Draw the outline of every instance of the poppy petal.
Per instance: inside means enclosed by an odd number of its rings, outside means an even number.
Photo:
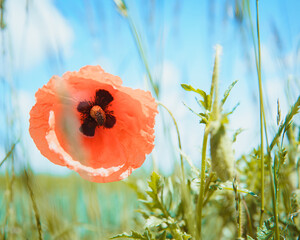
[[[97,127],[97,123],[93,118],[89,116],[89,117],[86,118],[83,123],[80,127],[80,131],[85,135],[90,137],[94,136],[96,127]]]
[[[118,137],[122,139],[122,143],[124,147],[127,151],[129,163],[134,168],[140,167],[143,163],[145,158],[145,154],[149,154],[153,150],[154,144],[154,130],[155,116],[157,113],[157,105],[153,99],[150,92],[146,92],[142,90],[135,90],[127,87],[123,87],[122,91],[118,92],[115,98],[119,97],[118,102],[116,101],[118,108],[114,109],[114,113],[117,117],[117,124],[120,123],[122,129],[117,132]]]
[[[113,98],[111,94],[107,91],[103,89],[101,89],[96,91],[95,104],[100,106],[103,109],[105,109],[109,103],[113,101]]]
[[[104,72],[104,70],[99,66],[92,66],[88,65],[88,66],[83,67],[77,72],[67,72],[63,75],[62,79],[69,79],[74,78],[81,79],[81,83],[85,81],[83,79],[89,80],[93,80],[98,82],[101,83],[110,85],[114,87],[118,87],[122,85],[122,81],[120,77]]]
[[[116,119],[113,115],[109,114],[106,114],[106,121],[104,126],[107,128],[111,128],[115,125],[116,121]]]
[[[59,141],[55,130],[56,128],[55,115],[54,111],[50,111],[49,116],[48,127],[49,131],[46,134],[45,138],[48,144],[50,150],[57,154],[59,158],[64,160],[66,166],[72,170],[77,172],[84,178],[91,181],[100,182],[104,182],[117,181],[122,179],[127,176],[130,168],[124,164],[118,166],[114,166],[107,168],[93,168],[89,166],[84,165],[77,161],[72,158],[72,156],[63,149]]]
[[[91,107],[92,109],[92,103],[87,101],[83,101],[79,103],[77,107],[77,111],[84,114],[89,114],[90,112]]]
[[[44,156],[54,163],[60,165],[65,166],[65,163],[63,159],[61,159],[59,155],[51,150],[50,151],[48,143],[45,137],[49,129],[49,125],[48,123],[50,111],[53,111],[53,105],[57,101],[55,97],[55,93],[53,90],[54,86],[53,77],[47,84],[43,86],[43,88],[38,90],[35,95],[36,103],[33,107],[30,112],[30,126],[29,131],[32,138],[37,147]]]

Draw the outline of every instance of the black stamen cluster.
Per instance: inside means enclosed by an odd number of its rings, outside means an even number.
[[[82,123],[79,130],[85,135],[90,137],[94,136],[96,127],[100,127],[101,125],[98,124],[97,121],[90,116],[90,111],[92,107],[96,105],[100,106],[105,113],[106,115],[106,120],[102,126],[106,128],[111,128],[115,125],[116,121],[116,120],[115,116],[111,115],[114,113],[112,111],[108,111],[107,109],[109,105],[113,100],[113,98],[111,94],[107,91],[103,89],[98,89],[96,93],[94,101],[83,101],[78,104],[77,109],[81,114],[81,119]]]

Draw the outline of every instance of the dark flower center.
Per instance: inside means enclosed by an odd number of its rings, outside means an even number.
[[[113,100],[112,95],[107,91],[103,89],[98,89],[96,93],[94,101],[83,101],[78,104],[77,109],[81,115],[81,119],[82,123],[79,130],[85,135],[90,137],[94,136],[96,127],[111,128],[115,125],[116,119],[112,112],[107,109],[109,105]]]

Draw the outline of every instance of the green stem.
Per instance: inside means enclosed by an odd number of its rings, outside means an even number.
[[[200,190],[197,205],[197,210],[196,219],[198,231],[197,232],[197,239],[201,239],[201,231],[202,223],[201,225],[202,219],[202,213],[204,197],[205,185],[205,176],[206,158],[206,152],[208,136],[208,127],[206,126],[203,139],[202,153],[201,168],[201,172],[200,176],[201,178],[200,186]]]
[[[203,140],[202,152],[201,169],[200,178],[201,178],[199,195],[198,198],[196,210],[196,216],[197,230],[198,228],[197,234],[197,238],[195,239],[201,239],[202,221],[202,214],[203,206],[205,191],[205,180],[206,158],[206,152],[209,130],[209,123],[207,123],[205,128]],[[211,113],[210,121],[219,119],[218,95],[218,74],[219,58],[221,51],[221,46],[217,45],[216,46],[216,55],[214,63],[214,67],[213,71],[212,82],[210,92],[210,105],[209,110]],[[215,95],[214,100],[214,102],[212,102],[213,98],[213,95]],[[212,111],[211,111],[211,107],[213,107]]]
[[[275,217],[275,223],[276,229],[275,227],[275,232],[277,239],[281,239],[280,238],[278,215],[278,193],[277,195],[278,180],[276,176],[275,170],[275,166],[273,166],[273,173],[274,175],[272,177],[272,167],[269,166],[272,166],[271,158],[270,153],[271,155],[271,149],[269,146],[268,138],[267,133],[266,121],[265,116],[265,112],[264,114],[264,125],[265,131],[268,156],[268,161],[270,176],[271,185],[272,197],[273,213]]]
[[[235,177],[232,186],[233,184],[233,188],[235,195],[236,208],[237,218],[237,239],[242,239],[242,218],[241,201],[241,197],[239,192],[238,191],[238,185],[237,181],[238,181],[236,177]]]
[[[297,182],[297,188],[300,188],[300,163],[299,165],[300,159],[298,159],[296,166],[297,173],[297,177],[298,181]]]
[[[4,18],[4,6],[5,0],[0,0],[0,28],[2,31],[5,27]]]
[[[156,202],[159,203],[159,208],[160,208],[162,212],[165,217],[166,218],[170,217],[170,214],[169,213],[165,208],[163,204],[157,196]]]
[[[129,16],[127,16],[128,21],[130,28],[131,31],[134,37],[139,54],[145,67],[149,82],[157,98],[159,97],[159,93],[158,89],[155,84],[153,80],[152,76],[147,59],[145,55],[139,35],[137,31],[134,23],[131,17]]]
[[[1,167],[4,162],[13,154],[14,149],[16,145],[19,141],[19,138],[16,142],[16,143],[13,144],[11,148],[2,161],[1,160],[0,167]]]
[[[253,230],[251,220],[250,213],[246,202],[244,198],[242,198],[242,200],[245,211],[247,217],[248,227],[247,232],[249,232],[249,235],[252,236],[253,234]]]
[[[181,236],[180,235],[177,230],[177,229],[181,229],[180,228],[177,223],[173,224],[168,224],[169,230],[170,228],[171,233],[175,240],[182,240]],[[159,198],[160,197],[156,196],[156,201],[159,205],[160,210],[161,210],[165,218],[167,219],[171,216],[170,215],[168,211],[165,207],[163,203]]]
[[[26,182],[29,192],[33,207],[33,208],[35,215],[36,223],[38,232],[39,240],[43,240],[42,231],[40,216],[37,205],[33,191],[31,186],[29,182],[29,177],[26,170],[24,169],[25,178]]]
[[[278,210],[276,198],[276,192],[274,178],[272,174],[272,167],[271,154],[268,150],[268,164],[270,175],[271,186],[272,198],[272,203],[273,211],[275,222],[275,238],[276,240],[280,240],[279,224],[278,219]]]
[[[164,108],[169,114],[171,117],[175,126],[175,127],[177,134],[178,141],[178,145],[180,152],[181,171],[182,171],[183,182],[185,183],[185,176],[183,160],[182,153],[181,154],[182,148],[181,141],[178,125],[173,114],[172,113],[165,105],[160,102],[157,101],[157,104]]]
[[[261,70],[261,53],[260,40],[259,19],[258,4],[258,0],[256,2],[256,11],[257,29],[258,49],[258,63],[257,70],[259,87],[259,91],[260,111],[260,127],[261,147],[260,151],[261,165],[261,212],[260,221],[260,225],[261,227],[263,222],[264,208],[264,184],[265,180],[264,167],[264,133],[263,118],[264,114],[263,95],[262,89]]]
[[[182,176],[181,187],[181,197],[183,205],[184,217],[189,232],[193,234],[194,236],[196,231],[195,229],[195,225],[193,219],[191,222],[192,217],[194,213],[192,208],[191,207],[191,200],[188,188],[186,182],[184,167],[182,152],[181,140],[178,126],[176,121],[171,111],[163,104],[159,102],[157,102],[157,104],[164,108],[169,114],[171,117],[175,126],[177,134],[178,140],[178,145],[180,152],[181,172]]]
[[[238,193],[238,239],[242,239],[242,211],[241,200],[240,193]]]
[[[257,25],[257,29],[258,51],[258,55],[259,59],[258,63],[259,65],[257,69],[258,71],[259,88],[260,102],[260,117],[261,139],[261,162],[262,188],[261,192],[262,196],[262,204],[261,211],[260,226],[262,226],[264,209],[264,161],[263,154],[264,156],[263,134],[263,126],[264,110],[262,90],[261,71],[261,55],[260,38],[259,19],[259,15],[258,0],[256,0],[256,9]],[[272,167],[271,160],[270,151],[268,151],[268,160],[269,169],[271,184],[272,196],[273,208],[273,212],[275,219],[275,239],[278,240],[280,239],[279,229],[278,218],[278,210],[276,198],[277,193],[276,192],[274,180],[275,174],[273,177],[272,172]],[[267,131],[266,128],[265,131]]]

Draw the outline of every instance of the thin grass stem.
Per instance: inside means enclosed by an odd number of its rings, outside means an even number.
[[[252,37],[254,49],[255,59],[258,78],[259,88],[260,113],[260,129],[261,145],[260,154],[261,182],[261,213],[260,218],[259,225],[261,228],[263,223],[264,207],[264,175],[264,148],[263,133],[264,129],[263,124],[264,113],[263,104],[262,85],[261,78],[261,58],[260,43],[260,39],[258,11],[257,10],[256,13],[257,19],[256,17],[257,23],[257,30],[258,48],[256,44],[254,29],[251,13],[249,0],[247,2],[247,8],[249,17],[251,33],[252,33]],[[258,10],[258,6],[257,9]]]
[[[2,166],[2,165],[12,154],[16,145],[19,141],[18,139],[16,142],[16,143],[13,144],[11,148],[2,161],[1,160],[0,167]]]
[[[140,38],[134,23],[131,17],[129,16],[127,16],[128,21],[130,28],[131,31],[134,37],[136,45],[138,49],[139,54],[145,67],[148,79],[157,99],[159,98],[159,91],[156,85],[153,80],[153,79],[148,62],[148,61],[145,54],[144,49],[141,42]]]
[[[36,223],[38,232],[39,240],[43,240],[42,231],[40,216],[37,206],[33,191],[31,186],[29,182],[29,177],[26,170],[24,170],[25,178],[26,182],[29,192],[33,207],[33,208],[35,215]]]
[[[143,63],[146,70],[147,76],[153,91],[154,91],[156,97],[158,100],[159,94],[159,89],[155,83],[154,83],[152,75],[150,69],[148,61],[146,57],[144,49],[142,45],[142,42],[133,20],[129,14],[128,10],[127,5],[124,0],[114,0],[116,6],[120,14],[125,18],[126,18],[130,28],[130,30],[134,38],[138,51],[140,57]]]
[[[265,183],[264,162],[264,127],[263,123],[264,115],[263,94],[262,88],[261,71],[261,51],[260,40],[259,19],[258,4],[258,0],[256,2],[256,13],[257,31],[258,51],[258,60],[257,69],[259,88],[259,92],[260,112],[260,128],[261,146],[260,150],[261,168],[261,208],[260,225],[261,227],[263,223],[264,207],[265,206],[264,199]]]
[[[264,163],[263,154],[264,150],[263,139],[263,119],[265,115],[263,102],[261,74],[261,53],[260,38],[259,17],[259,13],[258,0],[256,0],[256,10],[257,26],[257,30],[258,52],[259,61],[258,74],[259,85],[260,105],[260,115],[261,137],[261,156],[262,184],[262,204],[261,213],[260,226],[262,226],[263,217],[264,209]],[[276,199],[277,193],[275,186],[274,178],[276,177],[274,172],[273,176],[272,173],[271,154],[268,150],[269,169],[271,184],[272,197],[273,207],[273,212],[275,220],[275,239],[278,240],[280,239],[279,227],[278,218],[278,208]],[[264,130],[267,132],[267,129]]]
[[[247,231],[251,234],[248,235],[252,236],[253,234],[253,229],[251,221],[250,211],[249,210],[246,202],[244,198],[242,198],[243,205],[244,207],[248,222],[248,227]]]
[[[240,193],[238,193],[238,239],[242,239],[242,205],[241,200]]]
[[[279,227],[278,216],[277,199],[276,195],[275,183],[274,178],[272,174],[272,163],[271,154],[272,153],[268,152],[268,164],[270,175],[271,186],[272,200],[272,205],[275,222],[275,239],[278,240],[280,239]]]
[[[181,169],[183,180],[184,184],[185,182],[185,177],[184,166],[182,154],[181,151],[182,153],[182,148],[180,134],[179,130],[178,125],[174,116],[170,110],[163,104],[162,103],[157,101],[157,104],[164,108],[168,113],[171,117],[175,126],[176,131],[178,140],[178,145],[180,152],[179,150],[180,154]]]

